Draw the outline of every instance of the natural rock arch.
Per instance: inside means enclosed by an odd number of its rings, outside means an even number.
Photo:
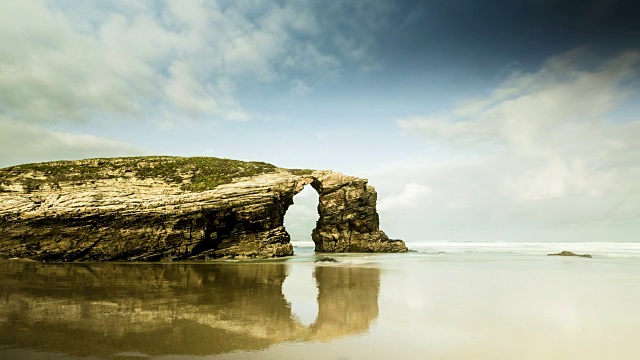
[[[400,240],[390,240],[386,234],[379,229],[379,216],[376,209],[377,195],[374,187],[368,184],[368,180],[329,171],[318,171],[303,179],[302,186],[297,186],[294,195],[300,192],[308,183],[315,189],[319,196],[318,211],[319,218],[311,234],[317,252],[402,252],[407,251],[406,245]],[[287,202],[285,212],[293,202],[292,196],[290,202]]]
[[[188,191],[161,179],[140,179],[125,171],[117,177],[96,178],[90,182],[59,181],[53,186],[41,186],[33,190],[17,185],[1,186],[0,197],[0,258],[26,258],[49,261],[144,260],[167,260],[233,258],[263,258],[293,255],[293,247],[284,225],[284,215],[295,197],[309,183],[319,194],[318,219],[312,237],[317,252],[407,252],[406,246],[402,240],[391,240],[379,228],[379,219],[376,209],[377,193],[367,180],[330,171],[298,171],[279,168],[272,172],[244,178],[202,192]],[[16,185],[27,176],[24,172],[7,169]],[[44,175],[27,173],[44,177],[44,181],[51,181]],[[78,167],[87,161],[77,161]]]

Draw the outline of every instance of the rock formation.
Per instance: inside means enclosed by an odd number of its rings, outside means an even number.
[[[367,180],[331,172],[324,172],[314,176],[311,184],[319,195],[318,211],[320,216],[312,235],[316,251],[321,252],[394,252],[407,251],[405,244],[400,240],[390,240],[383,231],[379,230],[379,219],[376,208],[377,194],[374,188],[367,184]]]
[[[26,258],[49,261],[126,260],[166,260],[224,258],[262,258],[292,255],[293,251],[289,236],[283,225],[284,214],[293,202],[293,197],[309,184],[319,192],[318,221],[312,235],[318,252],[404,252],[408,250],[401,240],[390,240],[379,228],[375,190],[366,180],[329,171],[294,170],[278,168],[270,164],[210,158],[146,157],[140,158],[98,159],[25,165],[0,169],[0,258]]]
[[[582,254],[582,255],[574,253],[570,251],[562,251],[562,252],[554,254],[548,254],[548,256],[572,256],[579,257],[592,258],[592,256],[588,254]]]

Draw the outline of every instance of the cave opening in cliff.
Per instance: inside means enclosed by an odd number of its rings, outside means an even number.
[[[315,227],[319,216],[317,211],[319,200],[319,195],[311,185],[307,185],[301,192],[294,196],[293,203],[288,209],[285,214],[284,221],[284,225],[291,238],[291,241],[294,246],[313,246],[311,235],[312,231]]]

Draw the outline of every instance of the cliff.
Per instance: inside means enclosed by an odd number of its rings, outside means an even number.
[[[389,239],[379,228],[375,190],[366,180],[329,171],[283,169],[264,163],[212,158],[139,157],[135,158],[94,159],[23,165],[0,169],[0,258],[18,257],[49,261],[128,260],[168,260],[222,258],[262,258],[292,255],[293,249],[283,223],[284,215],[298,193],[309,183],[319,194],[318,221],[312,235],[317,252],[403,252],[408,250],[402,241]]]

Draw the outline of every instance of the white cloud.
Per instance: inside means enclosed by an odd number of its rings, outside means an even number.
[[[361,30],[347,40],[338,43],[346,13],[319,12],[315,4],[290,1],[282,3],[256,3],[252,1],[208,2],[187,0],[161,3],[152,1],[132,2],[86,3],[55,1],[4,2],[0,7],[0,108],[4,116],[34,123],[105,119],[143,119],[167,123],[166,118],[177,120],[245,120],[251,117],[238,100],[238,89],[256,82],[288,84],[303,77],[306,81],[294,89],[310,91],[316,82],[322,82],[336,76],[345,62],[366,63],[367,33]],[[388,9],[380,6],[363,7],[361,2],[332,2],[331,9],[338,10],[358,6],[377,19]],[[350,54],[359,42],[361,57]],[[366,29],[373,29],[377,24],[367,23]],[[319,21],[324,21],[321,32]]]
[[[0,56],[0,108],[5,115],[35,121],[53,121],[61,119],[79,120],[91,110],[98,111],[106,110],[118,114],[136,112],[136,106],[124,77],[116,77],[112,75],[101,53],[99,45],[91,38],[73,31],[67,19],[57,12],[48,10],[39,2],[23,2],[13,1],[3,3],[0,12],[0,41],[3,45]]]
[[[335,40],[342,35],[344,20],[350,18],[348,12],[329,13],[314,3],[291,1],[278,2],[185,0],[168,2],[115,0],[110,2],[44,1],[2,1],[0,8],[0,110],[4,134],[0,162],[7,164],[22,161],[38,161],[60,157],[76,157],[80,154],[117,155],[139,150],[100,138],[75,135],[67,137],[47,129],[53,127],[68,128],[80,122],[88,132],[107,123],[129,123],[136,120],[160,128],[207,126],[224,121],[243,121],[266,116],[246,110],[242,95],[255,93],[256,84],[300,95],[310,93],[319,84],[335,79],[346,65],[365,66],[368,60],[363,56],[356,58]],[[365,1],[333,1],[331,8],[337,10],[361,6]],[[353,43],[366,43],[367,32],[361,31],[348,39]],[[388,9],[376,5],[367,8],[369,13],[379,16]],[[13,136],[30,141],[27,145],[13,148]],[[378,24],[368,23],[360,27],[373,30]],[[362,52],[366,55],[368,47],[361,44]]]
[[[419,211],[410,211],[427,220],[433,229],[453,232],[462,229],[493,229],[497,232],[513,228],[548,230],[567,229],[572,226],[596,227],[607,226],[640,232],[640,137],[640,118],[635,114],[627,114],[621,106],[626,101],[639,95],[633,87],[640,64],[640,52],[628,51],[606,61],[585,63],[583,50],[551,57],[536,73],[515,73],[487,97],[471,100],[442,113],[421,117],[417,116],[399,120],[398,125],[406,131],[426,137],[431,153],[450,154],[439,161],[420,160],[380,171],[392,177],[402,174],[402,181],[408,177],[428,186],[434,191],[428,202],[422,203]]]
[[[430,189],[426,186],[414,183],[405,184],[403,191],[399,193],[393,193],[381,199],[377,207],[379,211],[383,212],[396,210],[401,208],[404,209],[417,206],[419,203],[422,197],[430,192]]]
[[[142,149],[136,146],[87,134],[74,134],[57,131],[48,130],[38,126],[19,123],[0,118],[0,167],[32,162],[37,161],[48,161],[66,159],[76,159],[98,157],[144,155],[145,153]]]

